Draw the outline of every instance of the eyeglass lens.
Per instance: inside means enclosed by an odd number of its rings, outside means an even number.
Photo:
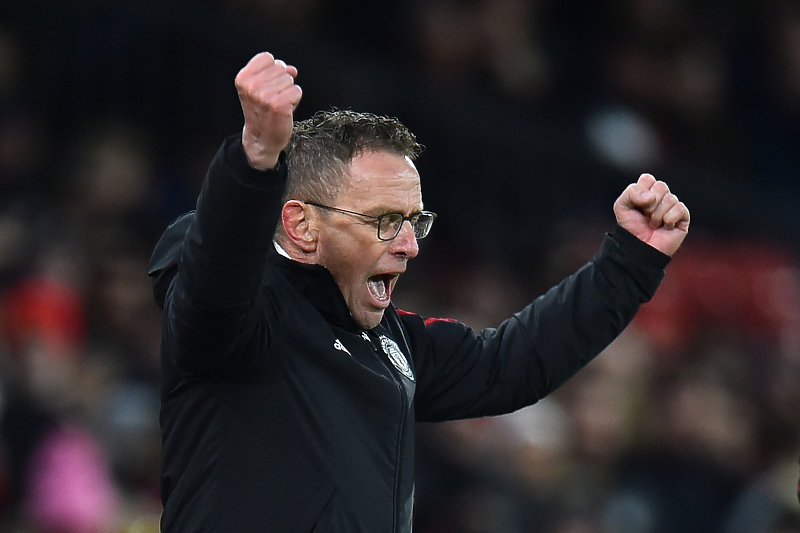
[[[379,233],[379,238],[383,240],[390,240],[395,238],[399,233],[405,219],[401,214],[395,213],[380,216]],[[434,218],[430,213],[419,213],[408,219],[411,223],[414,234],[417,239],[424,238],[428,234]]]

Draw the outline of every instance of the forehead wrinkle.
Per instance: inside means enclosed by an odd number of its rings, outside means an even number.
[[[423,204],[419,190],[416,186],[414,189],[410,190],[406,193],[399,194],[387,204],[379,198],[375,198],[372,194],[368,194],[368,198],[374,200],[370,204],[369,209],[379,214],[390,213],[400,213],[406,215],[410,215],[418,212],[423,209]]]

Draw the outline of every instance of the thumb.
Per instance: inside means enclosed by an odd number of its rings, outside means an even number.
[[[645,212],[656,200],[656,195],[646,186],[643,187],[641,183],[637,182],[629,185],[618,198],[614,205],[614,209],[618,214],[622,211],[635,210]]]

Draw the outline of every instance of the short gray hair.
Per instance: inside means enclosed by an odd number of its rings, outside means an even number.
[[[396,118],[346,110],[333,110],[316,112],[312,117],[295,123],[292,135],[286,149],[289,176],[283,202],[291,199],[324,203],[332,202],[347,185],[346,170],[353,157],[368,151],[386,151],[396,153],[415,160],[424,148],[416,139],[415,135]]]

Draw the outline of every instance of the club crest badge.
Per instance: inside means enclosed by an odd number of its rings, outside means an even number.
[[[380,342],[383,350],[387,355],[390,361],[395,367],[400,372],[406,377],[414,382],[414,377],[406,358],[395,341],[381,334],[380,338]]]

